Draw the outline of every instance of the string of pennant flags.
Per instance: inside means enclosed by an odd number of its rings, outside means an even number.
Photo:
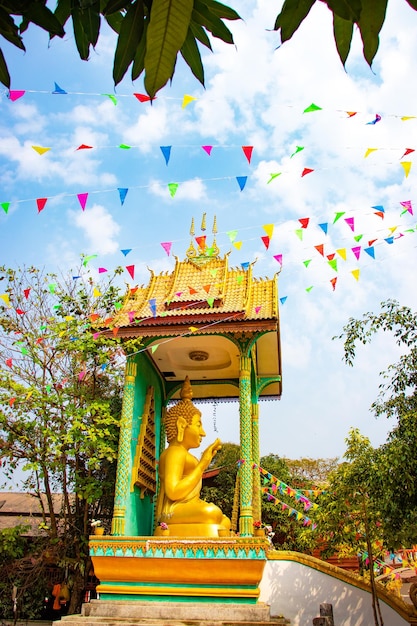
[[[50,90],[16,89],[10,90],[5,94],[11,102],[15,102],[23,98],[26,94],[41,95],[66,96],[103,97],[109,99],[116,107],[120,100],[133,98],[141,104],[150,103],[155,103],[155,101],[172,101],[181,102],[181,108],[185,109],[189,104],[198,102],[201,98],[189,94],[185,94],[181,97],[165,96],[156,96],[152,98],[148,95],[143,93],[133,92],[129,94],[115,93],[71,91],[62,87],[56,82],[54,82],[54,88]],[[358,110],[338,109],[322,107],[313,102],[300,111],[304,113],[327,112],[334,112],[341,113],[345,118],[350,119],[368,115]],[[366,117],[365,125],[375,125],[384,118],[397,118],[404,122],[417,119],[417,115],[386,113],[376,113],[373,118]],[[280,107],[293,109],[294,105],[290,103],[282,103]],[[217,101],[211,98],[210,101]]]

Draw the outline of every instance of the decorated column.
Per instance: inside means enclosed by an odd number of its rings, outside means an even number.
[[[129,496],[132,465],[131,442],[131,437],[135,391],[135,380],[137,368],[137,364],[129,357],[126,364],[124,391],[119,441],[118,460],[116,479],[114,509],[111,534],[113,535],[120,536],[124,535],[125,527],[125,518],[127,501]]]
[[[259,427],[259,405],[257,402],[252,404],[252,462],[258,466],[260,465],[260,450]],[[260,479],[260,474],[257,468],[252,470],[253,490],[253,516],[254,520],[261,520],[261,502]]]
[[[251,465],[252,455],[252,436],[251,413],[251,360],[249,356],[241,355],[240,360],[239,388],[240,418],[240,433],[241,455],[244,462],[240,468],[240,515],[239,526],[240,536],[249,536],[253,534],[253,516],[252,499],[253,495],[252,480],[252,469]]]

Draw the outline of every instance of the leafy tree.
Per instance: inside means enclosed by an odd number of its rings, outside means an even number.
[[[314,486],[320,486],[327,482],[328,477],[330,473],[335,470],[339,462],[338,457],[328,458],[323,458],[315,459],[303,457],[303,458],[294,460],[292,459],[285,458],[285,462],[291,472],[292,478],[292,485],[296,487],[305,488],[311,488]]]
[[[317,529],[321,540],[324,544],[323,556],[336,554],[349,556],[359,554],[364,562],[369,564],[369,575],[372,592],[372,601],[375,626],[382,626],[383,622],[379,606],[374,571],[374,559],[382,554],[383,534],[379,501],[375,491],[375,485],[380,479],[380,465],[377,452],[372,447],[368,438],[361,435],[357,429],[352,428],[346,441],[347,447],[344,457],[347,461],[340,464],[336,470],[330,474],[328,487],[320,500],[320,507],[316,514]]]
[[[173,77],[179,52],[196,78],[204,85],[204,69],[199,48],[199,43],[211,50],[210,35],[232,45],[234,37],[223,21],[241,19],[234,9],[214,0],[57,0],[53,13],[46,5],[46,0],[0,0],[0,34],[8,41],[19,48],[25,50],[22,36],[32,22],[49,33],[51,37],[65,35],[64,28],[71,17],[76,46],[81,59],[88,60],[91,47],[95,47],[99,37],[102,16],[118,35],[113,64],[113,77],[115,84],[119,83],[130,67],[133,81],[144,73],[145,89],[151,98]],[[282,43],[291,39],[316,2],[325,2],[333,16],[333,30],[336,48],[344,66],[350,50],[354,27],[358,28],[362,39],[364,58],[371,65],[379,46],[379,34],[385,20],[388,0],[285,0],[272,28],[280,34]],[[10,88],[10,77],[5,58],[0,48],[0,81]],[[412,9],[417,10],[417,0],[405,0]]]
[[[396,343],[405,350],[397,363],[391,364],[386,371],[381,373],[383,380],[378,398],[371,406],[376,416],[384,415],[397,418],[397,425],[388,436],[388,440],[378,451],[378,462],[381,469],[380,480],[374,486],[384,521],[384,532],[387,543],[392,547],[416,543],[417,537],[416,527],[417,513],[417,461],[414,453],[417,441],[417,315],[409,307],[401,306],[394,299],[381,303],[381,313],[367,313],[360,319],[350,319],[339,338],[344,340],[344,358],[347,364],[353,365],[356,354],[357,343],[365,344],[370,342],[376,333],[380,331],[392,333]]]
[[[57,276],[31,267],[20,270],[0,268],[0,279],[2,287],[0,317],[0,450],[5,471],[8,476],[23,465],[25,473],[24,489],[38,497],[43,515],[41,526],[48,536],[48,550],[62,566],[68,567],[72,577],[71,612],[80,604],[85,575],[88,571],[88,540],[91,518],[100,516],[110,520],[122,392],[123,361],[116,330],[111,338],[100,332],[98,325],[111,325],[111,315],[120,300],[119,288],[113,284],[121,269],[98,285],[86,269],[89,258],[85,258],[76,276]],[[60,507],[56,510],[57,494],[60,494]],[[136,343],[131,340],[126,348]]]

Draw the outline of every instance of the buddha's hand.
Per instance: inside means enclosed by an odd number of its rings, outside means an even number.
[[[203,453],[201,459],[201,461],[205,469],[209,466],[212,460],[216,454],[221,448],[222,447],[220,439],[217,438]]]

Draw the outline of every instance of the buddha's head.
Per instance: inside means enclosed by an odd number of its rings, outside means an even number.
[[[184,439],[187,430],[199,431],[199,444],[195,437],[193,444],[189,447],[198,447],[201,439],[205,434],[201,424],[201,412],[192,402],[192,390],[188,375],[183,384],[180,394],[181,400],[167,411],[165,419],[165,425],[167,441],[170,443],[176,439],[181,443]]]

